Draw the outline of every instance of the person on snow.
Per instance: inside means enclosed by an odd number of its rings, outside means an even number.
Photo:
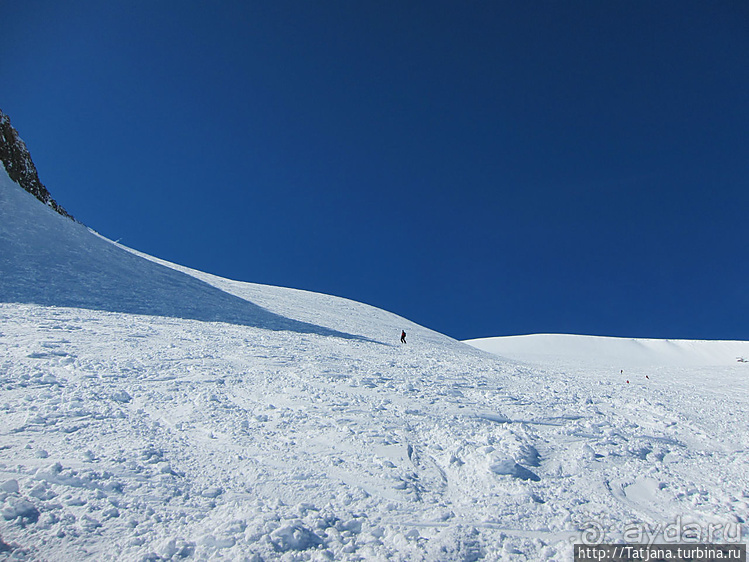
[[[406,332],[404,331],[402,331],[401,338],[401,342],[405,344],[406,342]]]

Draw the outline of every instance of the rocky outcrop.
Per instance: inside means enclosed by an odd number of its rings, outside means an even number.
[[[52,198],[49,192],[39,179],[37,171],[30,154],[25,144],[11,124],[9,117],[0,110],[0,157],[10,178],[28,192],[60,214],[74,220],[70,214]]]

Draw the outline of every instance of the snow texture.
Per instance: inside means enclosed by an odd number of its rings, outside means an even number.
[[[674,522],[709,528],[718,542],[741,532],[749,506],[749,366],[734,359],[706,363],[684,359],[684,343],[667,353],[651,346],[659,360],[640,367],[623,362],[602,343],[570,339],[570,345],[590,346],[583,354],[555,362],[536,344],[506,359],[430,331],[389,312],[341,298],[221,279],[127,250],[58,215],[0,172],[0,558],[35,560],[572,560],[572,544],[584,540],[623,540],[633,524],[652,532]],[[709,344],[690,342],[695,351],[713,349]],[[727,354],[747,353],[734,345]],[[589,357],[606,358],[591,367]],[[403,328],[409,344],[398,341]]]

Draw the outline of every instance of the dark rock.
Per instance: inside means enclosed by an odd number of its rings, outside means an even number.
[[[25,144],[11,124],[9,117],[0,110],[0,157],[11,180],[15,182],[28,192],[60,214],[74,220],[70,214],[52,198],[49,192],[39,179],[37,171],[30,154]]]

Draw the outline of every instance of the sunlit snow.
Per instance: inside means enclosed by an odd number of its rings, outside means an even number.
[[[703,542],[735,541],[749,511],[749,371],[747,343],[734,342],[718,351],[711,342],[636,342],[610,347],[608,340],[557,337],[495,341],[490,353],[441,335],[387,312],[342,298],[222,279],[131,252],[54,213],[18,187],[0,169],[0,538],[0,554],[28,560],[571,560],[573,542],[605,540],[646,542],[665,527],[702,533]],[[408,344],[399,343],[401,329],[408,333]]]

